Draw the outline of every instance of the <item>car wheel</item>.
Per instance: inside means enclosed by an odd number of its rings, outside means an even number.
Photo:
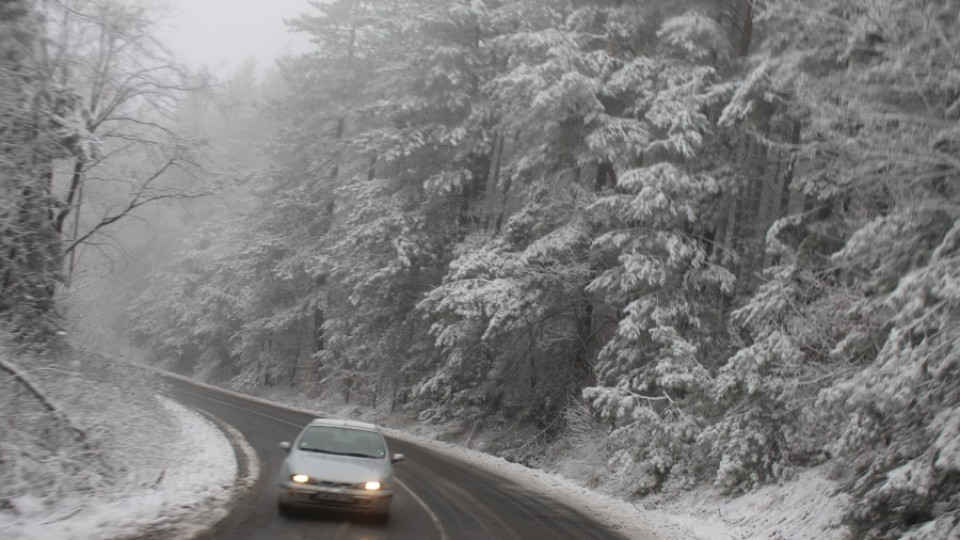
[[[379,513],[375,514],[374,517],[375,522],[379,524],[386,524],[389,520],[390,514],[389,510]]]
[[[279,500],[278,499],[277,505],[278,511],[280,515],[287,517],[291,516],[296,512],[294,507]]]

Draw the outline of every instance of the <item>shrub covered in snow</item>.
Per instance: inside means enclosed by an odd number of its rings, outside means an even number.
[[[907,531],[912,524],[927,523],[909,534],[910,539],[955,537],[960,530],[956,516],[960,509],[960,387],[957,383],[960,369],[960,215],[954,214],[947,221],[932,213],[895,214],[867,225],[852,238],[838,259],[857,261],[870,246],[885,245],[889,251],[888,261],[904,261],[904,268],[887,264],[874,268],[872,281],[880,293],[860,307],[890,313],[889,324],[873,331],[872,340],[883,345],[870,365],[841,383],[823,391],[820,399],[823,406],[838,407],[846,413],[839,439],[830,448],[852,466],[850,487],[861,503],[851,512],[851,521],[865,538],[888,538]],[[852,360],[846,342],[841,342],[834,353]],[[908,270],[898,281],[890,280],[891,273],[898,273]],[[914,239],[908,244],[893,239],[905,236]]]
[[[129,426],[150,426],[151,440],[169,427],[155,394],[156,382],[143,371],[104,357],[57,345],[54,351],[26,351],[7,342],[0,344],[0,493],[0,513],[23,515],[42,513],[50,505],[99,492],[149,486],[163,470],[146,464],[151,452],[144,450],[143,432]]]

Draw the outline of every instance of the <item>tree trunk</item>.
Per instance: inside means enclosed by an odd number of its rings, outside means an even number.
[[[502,132],[498,132],[495,138],[493,152],[484,193],[484,203],[483,229],[486,230],[489,224],[493,221],[495,229],[498,229],[496,215],[498,211],[498,203],[497,199],[499,199],[497,186],[499,185],[501,164],[505,141],[505,137]]]
[[[749,194],[745,202],[744,223],[743,254],[743,264],[738,285],[738,292],[750,292],[755,282],[763,260],[764,243],[766,228],[764,217],[764,204],[766,188],[766,176],[768,164],[768,147],[763,141],[754,141],[751,147],[746,168],[751,177],[749,181]]]
[[[579,396],[581,391],[586,387],[595,383],[595,377],[594,368],[591,362],[595,349],[596,334],[594,326],[594,304],[589,301],[584,301],[581,305],[576,321],[578,344],[577,350],[573,358],[572,377],[570,384],[570,395]]]
[[[85,164],[85,160],[81,157],[75,157],[70,184],[64,206],[58,213],[55,220],[55,228],[57,232],[63,234],[66,219],[71,212],[79,212],[79,206],[81,202],[82,192],[83,175]],[[76,235],[76,231],[74,231],[74,238]],[[74,207],[75,202],[77,207]]]
[[[86,444],[86,434],[78,428],[72,425],[67,416],[55,405],[28,379],[15,366],[0,359],[0,369],[7,372],[17,381],[28,390],[28,391],[41,405],[45,409],[52,414],[55,418],[63,423],[76,441],[80,443]]]
[[[779,215],[781,218],[787,216],[789,212],[789,206],[794,176],[798,159],[797,155],[792,155],[789,162],[783,183],[783,187],[781,193]],[[798,120],[794,121],[789,141],[792,147],[796,147],[800,143],[802,123]]]
[[[728,190],[724,190],[720,197],[719,204],[714,231],[712,235],[712,240],[708,246],[708,259],[715,264],[722,264],[722,259],[730,213],[728,209],[731,202]]]
[[[752,42],[753,28],[753,0],[741,0],[743,12],[742,14],[740,38],[738,46],[738,53],[740,57],[745,57],[749,54]]]
[[[612,164],[608,162],[603,162],[598,164],[595,179],[594,191],[599,192],[607,188],[611,188],[616,186],[616,174]]]

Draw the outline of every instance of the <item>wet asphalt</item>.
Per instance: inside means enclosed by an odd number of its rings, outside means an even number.
[[[292,441],[301,428],[312,419],[311,415],[168,378],[167,394],[185,404],[215,416],[239,430],[259,455],[260,477],[254,488],[238,500],[233,510],[206,538],[233,540],[249,539],[290,540],[296,539],[329,540],[545,540],[553,539],[616,540],[622,537],[569,506],[525,489],[511,479],[492,474],[409,442],[388,438],[391,452],[405,453],[406,460],[394,466],[400,486],[396,489],[389,522],[381,524],[363,516],[325,512],[304,512],[292,517],[280,516],[276,503],[278,470],[286,452],[279,447],[280,441]]]

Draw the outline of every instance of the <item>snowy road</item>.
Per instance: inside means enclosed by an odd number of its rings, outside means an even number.
[[[312,417],[305,413],[252,400],[171,379],[170,395],[184,403],[212,414],[237,428],[259,454],[261,474],[257,487],[242,500],[211,537],[227,539],[269,538],[278,539],[324,538],[339,540],[482,540],[617,539],[621,537],[562,503],[545,499],[512,481],[480,470],[406,441],[390,439],[391,451],[404,453],[408,459],[396,467],[401,486],[395,498],[389,524],[379,525],[361,517],[320,514],[291,518],[280,517],[276,509],[276,474],[285,453],[277,444],[281,441],[290,441]]]

